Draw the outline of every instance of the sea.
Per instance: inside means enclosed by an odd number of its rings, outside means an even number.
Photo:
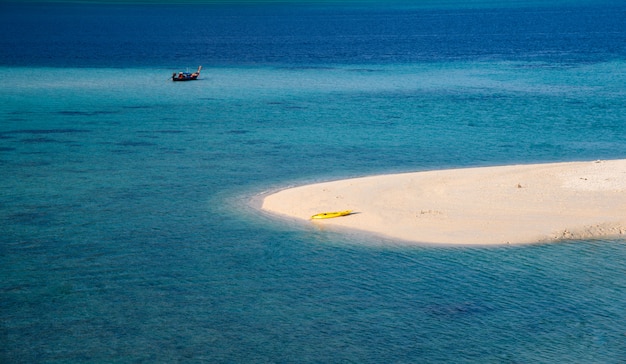
[[[383,2],[375,1],[151,3],[132,2],[0,2],[0,363],[624,363],[626,359],[626,240],[622,237],[497,247],[411,244],[355,232],[339,231],[269,215],[259,209],[262,197],[276,190],[309,183],[379,174],[500,165],[626,159],[626,4],[622,1],[539,1],[439,0]],[[171,74],[203,65],[197,82],[171,82]]]

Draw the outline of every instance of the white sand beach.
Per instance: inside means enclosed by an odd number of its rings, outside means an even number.
[[[488,167],[432,171],[374,176],[321,183],[286,189],[267,196],[262,203],[262,209],[275,214],[301,219],[304,223],[355,229],[409,242],[452,244],[515,244],[601,237],[626,237],[626,160],[615,160]],[[330,219],[310,221],[311,215],[322,212],[348,210],[355,211],[351,215]]]

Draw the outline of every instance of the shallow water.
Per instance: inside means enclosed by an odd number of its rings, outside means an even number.
[[[233,62],[228,53],[217,66],[206,63],[199,81],[173,84],[168,78],[178,68],[160,65],[149,48],[129,61],[111,50],[112,68],[93,61],[87,53],[82,60],[58,55],[46,64],[43,57],[21,67],[6,60],[0,70],[0,223],[1,323],[0,358],[8,362],[170,362],[174,361],[245,362],[619,362],[625,357],[626,241],[620,239],[484,248],[417,246],[273,219],[251,207],[251,200],[268,191],[300,183],[381,173],[486,165],[625,158],[626,104],[623,44],[624,28],[605,24],[612,32],[584,32],[577,36],[602,39],[569,49],[563,62],[553,54],[539,60],[533,48],[509,58],[500,51],[499,37],[479,37],[481,45],[462,45],[452,57],[436,50],[426,62],[415,58],[385,61],[385,51],[375,52],[372,62],[349,62],[337,51],[346,39],[330,37],[329,49],[312,48],[329,56],[310,62],[293,62],[297,49],[287,45],[284,59],[278,49],[262,44],[246,64]],[[391,27],[383,43],[396,44],[398,33]],[[451,16],[441,10],[437,21],[451,22],[464,13]],[[343,17],[359,25],[363,15],[346,13]],[[575,14],[592,20],[608,12],[603,8],[591,15]],[[614,53],[599,53],[597,45],[608,44]],[[247,34],[229,39],[232,49]],[[272,54],[281,62],[257,62]],[[544,39],[547,49],[563,42]],[[344,34],[359,30],[345,23]],[[568,32],[556,34],[568,45]],[[503,16],[524,19],[514,12]]]

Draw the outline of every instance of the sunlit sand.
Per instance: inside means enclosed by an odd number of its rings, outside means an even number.
[[[522,165],[431,171],[366,177],[321,183],[286,189],[270,195],[263,200],[262,209],[275,214],[301,219],[303,223],[354,229],[401,240],[422,243],[461,244],[515,244],[601,237],[618,237],[626,235],[626,160],[601,161]],[[354,210],[351,215],[320,221],[310,221],[311,216],[320,212]]]

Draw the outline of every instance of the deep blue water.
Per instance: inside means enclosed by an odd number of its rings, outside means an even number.
[[[626,240],[620,239],[569,241],[556,244],[496,247],[411,246],[352,233],[340,234],[273,218],[257,211],[251,202],[267,191],[308,182],[381,173],[506,164],[624,158],[626,153],[626,6],[619,4],[518,3],[504,7],[476,2],[474,6],[432,2],[428,6],[340,5],[171,6],[123,5],[0,5],[0,362],[290,362],[621,363],[626,356]],[[204,65],[200,81],[175,84],[167,79],[175,71],[195,68]]]
[[[394,7],[375,2],[369,6],[288,6],[270,5],[240,6],[110,5],[79,5],[69,6],[49,5],[13,6],[0,4],[2,11],[0,64],[13,66],[98,67],[193,66],[200,61],[213,65],[229,66],[236,65],[280,64],[285,65],[441,62],[453,60],[499,60],[546,61],[562,63],[596,62],[622,58],[626,50],[624,39],[624,6],[616,1],[603,6],[584,5],[522,6],[500,9],[491,7],[499,2],[482,4],[478,0],[458,4],[462,8],[408,5]]]

